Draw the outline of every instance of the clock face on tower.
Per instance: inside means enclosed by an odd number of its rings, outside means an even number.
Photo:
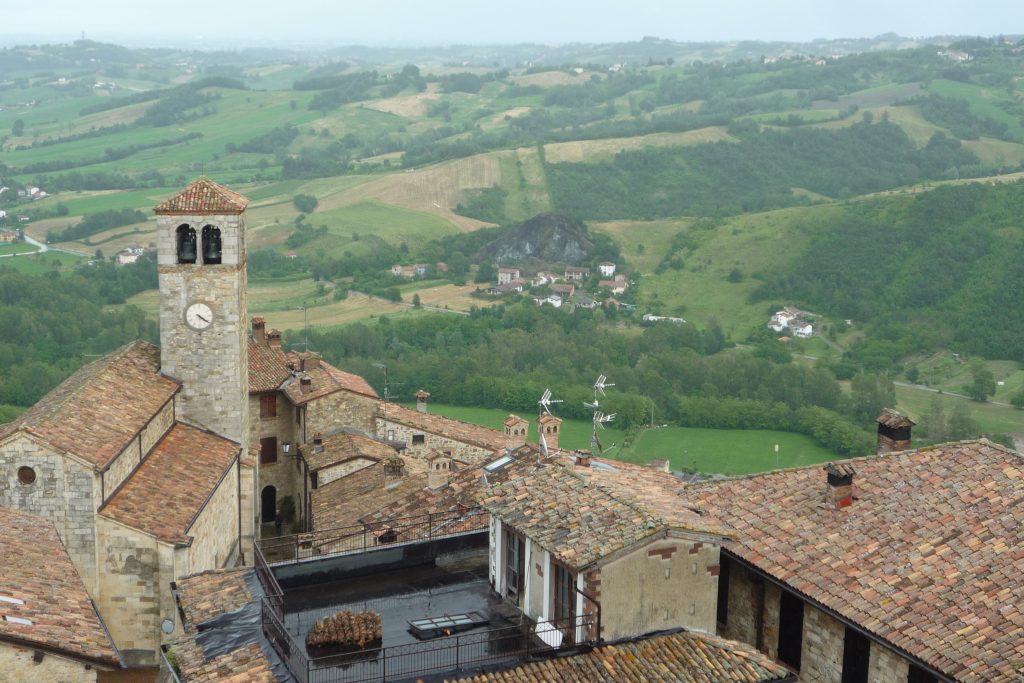
[[[213,313],[211,308],[207,303],[197,302],[189,305],[185,313],[185,320],[188,325],[196,330],[204,330],[212,324],[213,320]]]

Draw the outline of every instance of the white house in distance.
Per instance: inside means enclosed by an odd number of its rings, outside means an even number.
[[[774,332],[782,332],[788,328],[793,335],[799,338],[810,338],[813,334],[813,325],[805,319],[813,314],[793,307],[786,307],[783,309],[775,312],[770,319],[767,324]]]
[[[512,283],[512,281],[520,279],[520,271],[518,268],[506,267],[502,267],[498,269],[498,283],[499,285]]]
[[[614,276],[616,268],[616,264],[609,262],[603,262],[599,264],[599,270],[602,277],[606,278],[610,278]]]

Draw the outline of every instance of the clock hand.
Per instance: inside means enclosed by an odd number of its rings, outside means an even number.
[[[208,319],[197,313],[196,316],[197,317],[202,321],[207,323],[211,322]]]

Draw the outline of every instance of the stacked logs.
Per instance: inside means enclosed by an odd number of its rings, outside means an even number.
[[[307,635],[306,642],[309,647],[322,647],[337,646],[364,649],[368,646],[379,648],[382,636],[381,617],[376,611],[365,611],[354,613],[349,610],[344,610],[316,622]]]

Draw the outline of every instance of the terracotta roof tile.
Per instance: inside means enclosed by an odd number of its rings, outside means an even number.
[[[891,408],[885,408],[881,414],[876,418],[876,422],[890,428],[894,429],[912,427],[916,424],[908,417]]]
[[[604,682],[615,683],[646,683],[650,681],[673,681],[679,683],[761,683],[796,679],[791,672],[750,646],[709,635],[683,632],[621,643],[604,645],[582,654],[538,660],[508,669],[456,679],[451,683],[530,683],[537,681],[552,683]]]
[[[852,460],[854,503],[838,511],[825,505],[825,473],[817,466],[694,485],[688,490],[735,531],[736,541],[724,547],[740,558],[951,677],[963,681],[1013,681],[1024,662],[1024,458],[1016,453],[981,439]]]
[[[273,673],[268,659],[258,644],[252,643],[240,647],[225,654],[207,659],[201,647],[192,639],[173,644],[171,650],[181,670],[180,680],[184,683],[276,683],[277,679]]]
[[[159,374],[160,351],[157,347],[144,341],[135,341],[80,369],[13,422],[0,429],[0,440],[19,430],[25,432],[102,470],[124,448],[181,387],[177,382]]]
[[[283,390],[294,405],[299,405],[344,390],[363,395],[376,399],[380,398],[373,388],[361,376],[343,371],[317,357],[315,368],[305,364],[305,369],[300,369],[300,374],[309,377],[311,381],[310,388],[304,393],[301,387],[299,378],[294,376],[284,384]],[[304,354],[292,353],[287,354],[288,361],[297,368],[301,368]]]
[[[0,597],[15,600],[0,600],[0,640],[13,639],[63,652],[72,657],[83,657],[111,667],[121,668],[120,659],[56,530],[50,522],[38,516],[0,507]],[[32,621],[31,625],[7,621],[8,616]]]
[[[246,581],[246,576],[252,572],[251,568],[231,568],[233,569],[213,570],[189,576],[176,582],[178,603],[184,614],[184,624],[187,633],[198,632],[199,626],[223,614],[233,612],[254,600]]]
[[[243,212],[248,204],[249,199],[205,177],[201,177],[176,194],[155,207],[154,212],[158,215],[162,214],[171,215],[175,214],[192,215],[223,214],[239,214]]]
[[[248,381],[250,393],[258,393],[276,391],[291,375],[291,371],[288,365],[288,360],[283,351],[279,348],[272,347],[265,343],[259,343],[250,337],[248,344]]]
[[[382,405],[378,408],[377,417],[442,436],[478,447],[494,451],[503,449],[505,445],[505,436],[503,432],[441,416],[409,409],[395,404],[388,404],[386,408]]]
[[[428,483],[424,465],[415,459],[402,457],[406,464],[405,472],[400,478],[390,479],[386,476],[384,464],[380,462],[319,487],[311,492],[313,525],[316,530],[334,529],[359,524],[367,512],[406,498],[415,492],[424,489]],[[413,514],[429,512],[428,510],[416,510]]]
[[[151,535],[164,542],[186,544],[191,540],[187,535],[192,523],[238,454],[241,447],[237,443],[185,424],[176,423],[153,449],[150,454],[108,502],[101,508],[99,514]]]
[[[388,444],[363,435],[339,431],[323,437],[322,442],[322,449],[318,450],[314,444],[310,443],[300,447],[300,453],[306,462],[311,472],[315,472],[327,467],[355,458],[366,458],[377,461],[396,455],[396,449]]]
[[[726,533],[722,525],[693,507],[683,495],[683,484],[672,475],[647,468],[594,458],[590,467],[576,467],[562,462],[531,470],[497,487],[482,502],[483,507],[518,531],[537,542],[570,567],[582,569],[617,551],[650,536],[669,529],[684,529],[721,535]]]

